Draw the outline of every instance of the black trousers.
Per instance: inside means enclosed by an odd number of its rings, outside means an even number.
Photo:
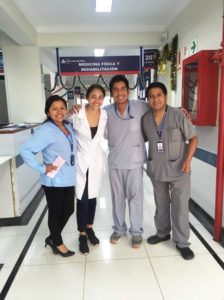
[[[63,244],[63,239],[62,241],[61,233],[69,218],[73,214],[74,210],[74,199],[75,193],[74,186],[68,187],[52,187],[42,186],[45,193],[48,206],[48,224],[50,232],[50,237],[52,240],[54,245],[57,246]]]
[[[96,198],[94,198],[88,199],[88,170],[87,172],[86,179],[86,183],[82,197],[82,199],[77,199],[77,211],[76,209],[77,219],[78,231],[81,232],[85,232],[86,230],[87,225],[92,225],[94,221],[96,206]]]

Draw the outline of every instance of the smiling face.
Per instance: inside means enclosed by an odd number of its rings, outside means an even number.
[[[153,87],[155,88],[151,88],[148,92],[148,102],[153,111],[164,111],[167,103],[167,95],[165,94],[164,93],[162,89],[157,87]]]
[[[89,107],[92,109],[97,110],[99,110],[103,103],[104,98],[104,94],[103,93],[100,89],[96,88],[92,90],[88,96]]]
[[[64,119],[65,119],[67,111],[65,104],[60,100],[56,101],[54,101],[49,108],[48,115],[53,121],[55,123],[58,125],[61,124]]]
[[[128,98],[130,91],[130,89],[128,89],[125,83],[126,82],[120,81],[114,83],[112,89],[112,95],[116,104],[124,104],[128,102]]]

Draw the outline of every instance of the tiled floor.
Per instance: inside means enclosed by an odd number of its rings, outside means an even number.
[[[117,246],[109,243],[109,237],[112,231],[112,212],[108,179],[105,175],[101,193],[99,198],[94,229],[100,239],[100,245],[96,247],[90,246],[90,254],[85,257],[78,252],[78,247],[75,214],[71,217],[63,233],[64,241],[68,247],[76,250],[76,255],[68,258],[63,258],[57,255],[53,255],[50,247],[44,248],[44,240],[48,233],[47,216],[45,216],[40,226],[6,297],[9,300],[62,300],[66,299],[83,300],[126,300],[146,299],[155,300],[224,300],[224,273],[222,269],[193,232],[191,236],[192,249],[195,253],[195,259],[187,262],[181,258],[172,241],[168,241],[154,246],[147,244],[146,239],[149,235],[155,233],[153,218],[155,208],[152,193],[152,189],[149,179],[144,175],[145,196],[144,211],[144,243],[140,249],[131,249],[130,244],[130,234],[125,235]],[[0,290],[2,289],[35,225],[45,206],[45,200],[43,200],[27,226],[11,227],[0,228],[0,264],[5,264],[0,271]],[[218,243],[214,242],[211,236],[192,215],[190,221],[220,257],[224,261],[224,249]]]

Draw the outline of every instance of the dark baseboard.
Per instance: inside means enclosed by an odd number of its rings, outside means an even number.
[[[190,199],[189,204],[189,209],[190,211],[195,217],[207,230],[213,237],[214,233],[214,219],[197,204],[194,200]],[[224,228],[222,228],[222,239],[221,244],[224,248]]]
[[[42,188],[40,188],[29,205],[24,212],[21,217],[7,218],[0,218],[0,226],[14,226],[27,225],[29,222],[35,211],[39,205],[44,195],[44,192]]]

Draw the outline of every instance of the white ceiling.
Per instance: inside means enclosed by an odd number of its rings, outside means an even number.
[[[88,33],[86,37],[91,37],[94,42],[101,33],[113,32],[122,33],[124,40],[128,40],[133,33],[139,32],[139,36],[144,32],[148,36],[155,31],[159,34],[167,29],[167,28],[181,11],[193,0],[113,0],[112,9],[112,13],[95,13],[95,0],[9,0],[3,0],[3,7],[0,1],[0,28],[20,45],[29,45],[30,41],[35,44],[36,33],[40,34],[44,33],[55,34],[56,38],[58,33],[62,33],[61,37],[69,33]],[[139,43],[130,44],[124,42],[120,47],[116,46],[116,35],[115,38],[115,45],[106,47],[102,46],[106,49],[105,56],[128,55],[139,55],[140,52]],[[93,56],[94,46],[86,46],[79,47],[73,43],[65,46],[59,46],[59,56]],[[56,52],[55,45],[49,45],[47,49],[42,46],[43,57],[54,64],[49,68],[56,71]],[[148,47],[156,47],[161,45],[157,44],[147,44]],[[87,75],[84,80],[85,84],[89,79]],[[111,77],[106,75],[105,80],[108,81]],[[97,78],[90,78],[95,81]],[[69,77],[69,82],[73,79]],[[126,32],[130,34],[125,35]]]
[[[95,13],[95,0],[13,0],[16,5],[31,24],[36,31],[41,33],[84,32],[112,32],[127,32],[150,31],[163,31],[186,6],[191,0],[113,0],[112,9],[112,13]]]

